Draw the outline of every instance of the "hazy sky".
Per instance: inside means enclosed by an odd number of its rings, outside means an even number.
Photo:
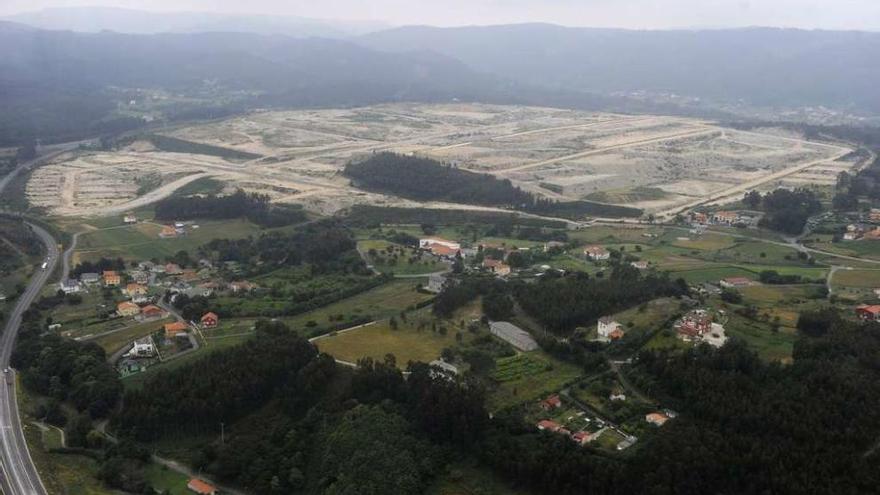
[[[550,22],[567,25],[638,28],[766,26],[838,29],[880,29],[880,0],[317,0],[156,0],[0,0],[0,14],[4,15],[50,7],[73,6],[112,6],[161,11],[179,10],[263,14],[279,14],[338,19],[383,21],[396,25],[409,24],[454,25],[524,22]]]

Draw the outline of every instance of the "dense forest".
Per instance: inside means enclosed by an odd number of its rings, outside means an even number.
[[[266,227],[279,227],[301,222],[307,217],[300,207],[278,206],[270,205],[268,196],[255,193],[249,194],[239,189],[233,194],[225,196],[210,195],[206,196],[172,196],[155,203],[155,219],[163,221],[168,221],[198,219],[220,219],[245,218],[259,225]]]
[[[752,209],[759,209],[766,213],[758,224],[762,227],[792,235],[800,234],[803,230],[809,217],[822,211],[822,204],[811,190],[800,188],[793,190],[780,188],[762,195],[756,191],[751,191],[744,195],[743,202]]]
[[[481,174],[459,169],[455,166],[427,158],[384,152],[375,154],[363,161],[349,163],[343,172],[353,180],[355,186],[368,190],[381,192],[422,201],[442,201],[498,207],[569,218],[579,218],[587,215],[617,217],[629,217],[640,216],[642,212],[637,209],[582,201],[560,202],[538,197],[515,186],[507,179],[499,179],[489,174]]]
[[[513,286],[513,293],[517,301],[524,310],[543,324],[550,331],[564,333],[579,325],[586,324],[604,315],[662,296],[675,296],[687,294],[688,290],[687,284],[681,279],[671,280],[667,273],[649,272],[643,275],[640,271],[626,264],[616,264],[605,277],[591,277],[587,274],[577,273],[563,277],[545,277],[535,284],[520,283]]]
[[[79,411],[94,419],[107,416],[116,403],[122,391],[116,370],[108,364],[104,350],[95,344],[75,341],[44,330],[46,325],[52,321],[42,319],[43,312],[66,302],[64,297],[56,295],[42,298],[25,314],[11,362],[12,366],[21,371],[22,383],[30,389],[50,398],[56,404],[67,401]],[[63,427],[67,419],[56,411],[56,423]]]
[[[250,274],[264,273],[284,266],[288,267],[309,264],[317,267],[319,272],[330,272],[337,271],[370,274],[363,262],[357,254],[355,241],[349,232],[334,220],[324,220],[301,226],[291,233],[271,232],[263,234],[256,238],[251,237],[240,239],[214,239],[201,247],[200,251],[219,263],[232,261],[248,265]]]

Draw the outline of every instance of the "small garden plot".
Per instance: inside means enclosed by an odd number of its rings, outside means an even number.
[[[581,370],[578,366],[557,360],[540,351],[533,351],[526,355],[522,355],[496,360],[496,368],[491,376],[495,381],[498,387],[490,392],[488,404],[490,409],[501,409],[526,402],[536,401],[551,393],[555,393],[565,387],[581,375]],[[525,357],[525,360],[517,360],[516,357]]]
[[[499,382],[506,382],[518,380],[548,371],[548,363],[533,359],[524,354],[498,359],[496,363],[496,367],[492,374],[492,378]]]
[[[596,441],[598,447],[606,450],[615,451],[617,450],[617,445],[627,439],[615,430],[609,428],[605,428]]]

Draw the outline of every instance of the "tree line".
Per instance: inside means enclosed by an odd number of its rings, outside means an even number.
[[[221,219],[246,218],[254,223],[266,227],[279,227],[301,222],[307,217],[300,207],[270,205],[269,196],[257,193],[247,193],[238,189],[234,194],[223,196],[214,195],[200,196],[177,196],[173,195],[160,201],[155,204],[155,219],[162,221],[201,219]]]
[[[362,161],[349,163],[344,170],[344,174],[353,180],[354,185],[369,190],[395,194],[402,197],[423,201],[444,201],[500,207],[568,218],[578,218],[588,215],[620,217],[641,216],[641,210],[632,208],[581,201],[560,202],[536,196],[513,185],[509,179],[499,179],[492,175],[467,171],[429,158],[385,152],[380,152]]]

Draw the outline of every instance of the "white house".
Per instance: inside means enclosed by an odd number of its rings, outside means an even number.
[[[155,353],[155,348],[151,337],[147,336],[134,342],[133,346],[126,355],[129,357],[152,357]]]
[[[71,294],[78,293],[83,289],[78,281],[71,279],[66,279],[60,283],[60,289],[66,294]]]
[[[587,258],[594,261],[599,261],[606,260],[610,259],[610,252],[604,248],[600,246],[587,246],[583,251]]]
[[[622,336],[623,330],[621,325],[610,317],[606,316],[598,319],[597,330],[599,338],[606,341]]]

